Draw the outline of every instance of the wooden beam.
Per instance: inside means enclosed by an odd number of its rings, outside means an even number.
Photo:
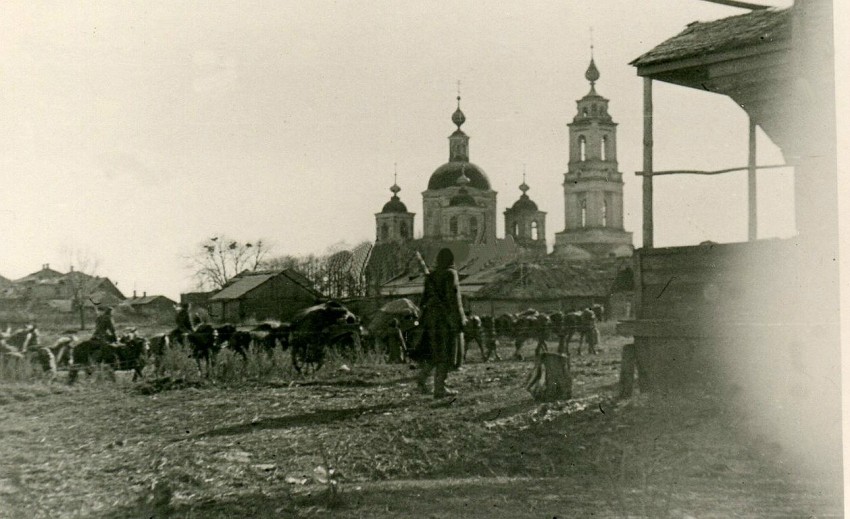
[[[756,142],[756,124],[753,117],[748,117],[749,125],[748,170],[748,241],[755,241],[757,238],[757,185],[756,181],[757,165]]]
[[[750,170],[750,165],[743,167],[738,167],[712,171],[694,170],[676,170],[654,171],[641,171],[634,173],[638,176],[648,177],[664,175],[681,174],[714,175],[739,171]],[[776,164],[774,165],[756,166],[755,169],[770,169],[792,167],[791,165],[785,164]]]
[[[653,248],[653,189],[652,182],[653,160],[653,116],[652,93],[652,78],[644,77],[643,142],[643,171],[650,173],[643,178],[643,244],[644,248]]]
[[[772,6],[767,5],[757,4],[735,0],[702,0],[709,2],[728,6],[752,10],[761,10],[766,9]]]

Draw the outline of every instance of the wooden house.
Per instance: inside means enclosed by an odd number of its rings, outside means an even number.
[[[277,271],[245,272],[235,277],[224,287],[210,297],[208,305],[210,316],[214,321],[237,323],[250,319],[257,320],[275,320],[286,321],[300,310],[317,303],[323,298],[322,294],[314,289],[310,281],[292,269]]]

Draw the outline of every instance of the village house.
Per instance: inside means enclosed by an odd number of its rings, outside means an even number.
[[[229,283],[209,298],[208,309],[211,317],[214,321],[236,323],[248,320],[275,320],[286,321],[300,310],[315,304],[323,298],[322,294],[313,288],[311,282],[302,275],[291,269],[275,271],[244,272],[231,279]]]

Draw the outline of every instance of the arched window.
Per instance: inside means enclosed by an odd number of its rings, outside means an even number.
[[[587,145],[585,136],[580,136],[578,141],[579,143],[580,161],[585,161],[586,159],[586,154],[587,150],[586,149]]]
[[[409,237],[408,230],[408,228],[406,222],[401,222],[400,224],[400,228],[399,232],[401,237],[405,239]]]
[[[519,235],[519,224],[518,222],[514,222],[513,227],[513,235],[514,237],[518,237]]]
[[[472,238],[477,238],[478,234],[478,221],[476,217],[472,216],[469,220],[469,226],[470,234]]]
[[[539,238],[538,222],[534,221],[531,224],[531,239],[537,241]]]
[[[457,216],[453,216],[450,218],[449,225],[449,230],[451,235],[457,235],[458,233],[458,220]]]
[[[586,227],[587,223],[587,204],[586,199],[582,199],[580,204],[581,218],[581,227]]]
[[[384,240],[388,240],[389,238],[389,229],[387,224],[383,223],[381,226],[381,239]]]
[[[586,117],[588,116],[588,109],[585,107],[582,112],[583,116]]]
[[[601,143],[601,151],[600,149],[601,159],[603,161],[607,160],[607,152],[608,140],[607,136],[602,136]]]
[[[606,198],[604,201],[603,199],[602,212],[602,225],[603,227],[607,227],[608,221],[608,203]]]

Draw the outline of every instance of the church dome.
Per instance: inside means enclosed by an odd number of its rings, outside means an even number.
[[[428,190],[437,190],[457,186],[458,179],[464,174],[469,178],[468,186],[483,190],[490,190],[491,188],[489,180],[483,170],[478,166],[469,162],[453,161],[442,165],[434,171],[429,180],[428,185]]]
[[[407,213],[407,209],[405,203],[401,202],[398,196],[392,196],[390,200],[383,207],[381,213]]]
[[[510,210],[517,211],[538,211],[538,205],[530,199],[527,194],[523,194],[513,205]]]

